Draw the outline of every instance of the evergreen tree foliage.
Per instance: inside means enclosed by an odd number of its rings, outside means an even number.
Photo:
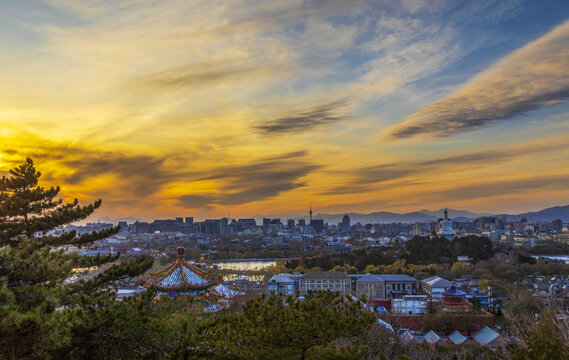
[[[148,269],[153,262],[148,259],[140,259],[134,262],[115,265],[92,279],[70,286],[66,286],[62,283],[73,274],[73,268],[97,266],[117,260],[119,255],[86,257],[73,253],[64,253],[63,245],[85,246],[116,233],[118,228],[89,233],[79,236],[73,231],[64,233],[62,226],[86,218],[101,205],[101,199],[85,206],[79,205],[78,199],[66,204],[59,196],[60,187],[45,188],[38,185],[41,173],[36,170],[33,162],[29,157],[23,164],[9,171],[9,176],[3,176],[0,180],[0,358],[49,358],[49,349],[69,340],[69,327],[59,326],[60,316],[54,316],[57,308],[66,308],[73,312],[81,308],[100,308],[106,304],[111,304],[116,295],[108,286],[119,280],[138,275]],[[64,328],[61,332],[51,330]]]
[[[340,297],[331,292],[308,293],[303,300],[293,296],[285,297],[275,295],[263,296],[249,300],[241,313],[225,315],[201,324],[198,330],[190,333],[182,348],[180,358],[189,359],[194,358],[217,359],[364,359],[368,350],[356,340],[373,324],[375,317],[372,313],[364,309],[359,301],[354,301],[348,297]]]

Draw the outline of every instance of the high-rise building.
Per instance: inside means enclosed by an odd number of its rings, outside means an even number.
[[[270,226],[271,223],[271,219],[269,218],[263,218],[263,227]]]
[[[306,221],[303,219],[299,219],[297,224],[298,224],[299,227],[303,227],[306,226]]]
[[[205,221],[201,223],[202,225],[202,233],[209,234],[221,234],[222,232],[221,228],[222,226],[222,221],[217,219],[206,219]]]
[[[496,223],[496,229],[499,230],[505,230],[505,223],[504,218],[497,218]]]
[[[227,218],[224,218],[220,219],[220,234],[226,234],[228,225],[229,223],[229,219]]]
[[[479,220],[479,225],[480,229],[486,229],[493,225],[494,225],[495,228],[497,224],[497,218],[495,217],[480,217]]]
[[[346,213],[343,217],[342,222],[342,231],[345,232],[349,232],[351,227],[350,223],[350,219],[348,215]]]
[[[422,235],[421,234],[421,224],[419,222],[415,222],[415,224],[413,226],[413,235],[418,236]]]
[[[310,224],[316,233],[322,233],[324,228],[324,220],[320,219],[313,219]]]
[[[290,229],[294,229],[295,227],[295,223],[294,219],[288,219],[287,222],[287,228]]]
[[[185,223],[188,224],[193,224],[194,220],[194,218],[192,217],[186,217],[185,219]]]
[[[183,224],[184,222],[184,221],[183,217],[176,217],[175,220],[176,223],[179,224]]]
[[[257,226],[256,225],[256,220],[254,219],[238,219],[238,223],[242,225],[244,229],[245,228],[249,228]]]
[[[563,229],[563,222],[561,219],[557,219],[552,221],[552,229],[557,232],[561,232]]]

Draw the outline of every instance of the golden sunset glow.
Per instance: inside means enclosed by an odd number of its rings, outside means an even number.
[[[520,212],[569,203],[569,22],[561,15],[552,23],[538,23],[519,37],[509,19],[527,15],[511,0],[491,8],[475,5],[425,8],[420,1],[385,2],[313,1],[233,2],[213,1],[105,2],[52,0],[3,4],[0,46],[0,174],[31,156],[42,173],[44,185],[61,185],[63,196],[88,201],[102,197],[103,205],[97,216],[154,218],[193,215],[199,218],[225,216],[230,209],[232,217],[305,213],[311,199],[317,212],[411,211],[449,207],[485,212]]]

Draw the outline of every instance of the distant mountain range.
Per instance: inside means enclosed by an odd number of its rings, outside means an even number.
[[[417,222],[426,223],[435,221],[443,216],[444,209],[440,209],[435,211],[424,210],[402,214],[391,212],[375,212],[367,214],[355,213],[317,214],[313,215],[313,219],[322,219],[330,224],[335,224],[341,222],[344,215],[347,214],[350,218],[352,224],[359,222],[363,224],[370,223],[413,223]],[[471,221],[481,216],[491,216],[504,217],[512,221],[518,221],[525,217],[530,222],[538,222],[536,221],[548,222],[559,219],[569,223],[569,205],[564,206],[557,206],[534,212],[529,212],[517,214],[504,214],[476,213],[463,210],[448,209],[449,216],[452,220],[460,222]],[[280,218],[283,223],[288,219],[307,219],[308,215],[292,214],[286,214],[282,215],[273,215],[269,216],[255,215],[250,218],[255,218],[257,222],[262,224],[262,217]],[[106,217],[98,219],[99,222],[103,222],[116,224],[120,221],[126,221],[130,224],[138,220],[145,221],[145,220],[133,217],[114,219]]]
[[[400,214],[393,212],[375,212],[367,214],[357,213],[347,213],[325,214],[319,213],[312,216],[316,219],[322,219],[330,224],[335,224],[341,222],[344,215],[347,214],[350,218],[352,224],[359,222],[363,224],[368,223],[413,223],[417,222],[426,223],[431,222],[443,217],[444,208],[434,211],[424,210]],[[552,221],[559,218],[565,222],[569,222],[569,205],[564,206],[557,206],[545,209],[535,212],[529,212],[518,214],[507,214],[475,213],[464,210],[448,209],[449,216],[452,220],[460,222],[471,221],[482,216],[493,216],[504,217],[512,221],[518,221],[525,217],[529,222],[544,221]],[[306,215],[285,215],[280,217],[283,223],[288,219],[308,218]],[[257,215],[253,217],[260,221],[263,216]],[[272,217],[276,218],[280,216],[273,215]]]

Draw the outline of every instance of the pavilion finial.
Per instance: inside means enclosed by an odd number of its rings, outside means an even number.
[[[177,254],[177,259],[183,261],[184,259],[184,250],[186,250],[182,247],[178,247],[177,252],[178,256]]]

